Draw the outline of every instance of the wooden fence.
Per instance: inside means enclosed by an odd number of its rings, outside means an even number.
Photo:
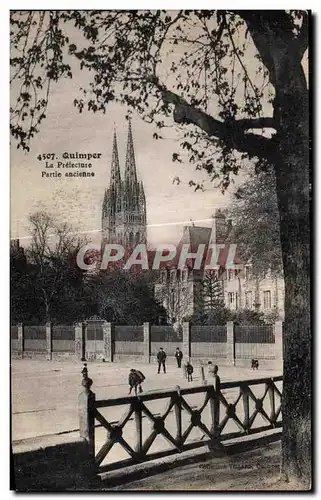
[[[271,378],[265,378],[233,382],[218,383],[214,378],[213,384],[190,388],[142,393],[138,396],[130,396],[96,401],[94,393],[90,390],[91,380],[79,397],[80,419],[80,435],[88,442],[91,458],[96,472],[104,472],[180,453],[207,445],[211,447],[222,447],[222,443],[229,440],[240,440],[249,435],[270,432],[282,427],[281,410],[282,376]],[[117,453],[112,454],[115,447],[119,447]]]

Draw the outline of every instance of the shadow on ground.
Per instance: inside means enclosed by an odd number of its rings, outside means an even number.
[[[180,456],[173,460],[166,459],[162,462],[141,464],[128,470],[117,471],[93,478],[88,463],[88,450],[85,443],[76,438],[73,442],[60,444],[22,453],[13,454],[13,478],[12,489],[22,492],[33,491],[131,491],[189,491],[270,490],[299,490],[300,488],[280,481],[280,441],[276,441],[269,437],[251,442],[234,445],[221,449],[209,450],[205,448],[184,457]]]

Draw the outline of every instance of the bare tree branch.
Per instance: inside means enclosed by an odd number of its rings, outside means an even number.
[[[163,101],[167,104],[172,104],[175,106],[174,113],[174,122],[181,124],[194,124],[207,133],[209,137],[214,137],[224,140],[225,144],[232,149],[249,154],[250,157],[264,158],[270,161],[274,159],[275,150],[273,140],[251,133],[243,133],[250,128],[258,128],[259,120],[242,120],[238,121],[222,122],[216,119],[199,109],[190,104],[177,94],[169,90],[157,80],[154,79],[153,83],[158,87],[161,92]],[[260,128],[263,126],[272,126],[271,119],[265,118],[261,123]]]

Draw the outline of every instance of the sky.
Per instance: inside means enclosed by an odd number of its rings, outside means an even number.
[[[113,132],[116,126],[121,172],[124,170],[128,124],[125,118],[126,109],[119,105],[112,105],[105,115],[86,112],[80,114],[73,106],[73,94],[66,82],[57,85],[51,100],[46,119],[43,123],[40,132],[32,142],[30,152],[26,153],[16,149],[15,143],[11,144],[11,238],[26,238],[28,230],[28,215],[40,209],[54,214],[61,220],[68,222],[76,229],[87,233],[96,241],[101,225],[101,209],[104,191],[109,186]],[[171,159],[176,147],[175,135],[170,139],[158,141],[152,138],[153,127],[145,123],[138,117],[133,117],[132,124],[138,177],[144,184],[147,208],[148,240],[152,245],[176,241],[185,222],[207,219],[207,222],[194,222],[198,225],[211,225],[210,218],[216,208],[226,205],[229,195],[222,195],[219,190],[214,188],[206,178],[206,173],[196,172],[192,165],[173,163]],[[64,152],[101,153],[100,160],[92,160],[95,177],[85,178],[43,178],[44,162],[37,160],[37,155],[45,153],[55,153],[59,158]],[[206,182],[206,192],[195,191],[187,185],[191,179]],[[178,185],[173,183],[173,179],[177,175],[182,182]]]
[[[101,224],[101,210],[104,191],[109,184],[112,150],[113,131],[116,127],[121,173],[124,169],[128,126],[125,116],[128,109],[115,103],[108,106],[106,114],[95,114],[85,110],[81,115],[73,104],[74,98],[80,95],[78,90],[84,79],[82,72],[78,70],[72,80],[62,80],[53,87],[45,120],[41,123],[40,131],[32,141],[29,153],[16,148],[16,144],[12,139],[10,151],[11,238],[19,238],[24,246],[28,240],[28,215],[40,210],[45,210],[55,215],[58,219],[69,223],[78,231],[84,232],[94,241],[99,241]],[[178,150],[178,135],[174,128],[166,131],[167,139],[153,140],[154,126],[146,123],[138,116],[133,115],[132,124],[138,177],[144,184],[147,208],[148,240],[152,247],[158,243],[174,243],[178,241],[185,224],[193,220],[196,225],[211,225],[211,217],[216,208],[223,207],[228,203],[229,195],[224,195],[208,181],[206,172],[199,172],[189,163],[172,163],[172,153]],[[43,178],[42,173],[45,169],[45,163],[37,159],[38,154],[54,153],[59,159],[64,152],[101,153],[100,160],[92,160],[95,177],[85,178]],[[195,191],[188,184],[191,179],[195,181],[205,181],[205,192]],[[182,182],[178,185],[172,182],[177,175]]]

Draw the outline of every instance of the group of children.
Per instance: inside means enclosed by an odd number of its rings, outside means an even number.
[[[140,371],[135,369],[131,369],[129,375],[128,383],[130,387],[129,396],[134,388],[135,395],[137,395],[137,388],[140,394],[143,390],[141,385],[145,379],[144,374]],[[210,360],[208,363],[208,376],[215,379],[215,387],[219,382],[218,369],[218,365],[213,365]],[[193,381],[193,375],[194,369],[192,365],[188,359],[183,367],[184,371],[184,375],[188,382]],[[158,373],[160,373],[160,368],[163,364],[163,370],[165,374],[166,372],[165,364],[166,354],[161,347],[157,357],[158,365]],[[175,356],[177,363],[178,368],[181,368],[181,363],[183,355],[178,347],[176,350]]]

